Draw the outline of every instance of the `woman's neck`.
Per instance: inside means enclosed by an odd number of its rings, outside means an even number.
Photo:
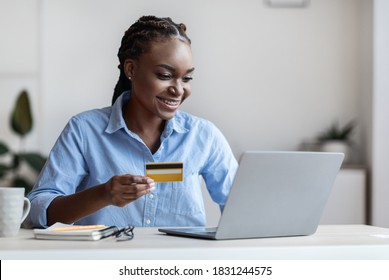
[[[126,124],[127,128],[140,137],[153,154],[158,150],[160,144],[160,137],[164,129],[166,121],[160,118],[151,115],[146,112],[139,110],[139,107],[133,105],[131,99],[123,109],[123,117]]]

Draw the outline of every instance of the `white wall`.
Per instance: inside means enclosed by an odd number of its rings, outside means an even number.
[[[245,149],[296,149],[303,140],[314,136],[336,119],[343,123],[359,116],[358,100],[359,94],[359,76],[358,17],[359,1],[312,1],[308,9],[270,9],[258,0],[235,1],[231,0],[197,1],[186,2],[183,8],[182,0],[154,1],[137,1],[51,0],[42,2],[42,72],[43,115],[42,146],[47,152],[70,116],[86,109],[108,105],[118,75],[116,54],[124,30],[142,14],[154,14],[169,17],[187,23],[189,35],[192,39],[196,70],[192,96],[182,108],[188,111],[214,121],[226,135],[237,156]]]
[[[18,137],[12,133],[9,127],[9,117],[16,98],[20,91],[24,89],[29,90],[35,118],[39,109],[39,104],[41,97],[39,87],[39,35],[38,8],[37,1],[21,0],[0,0],[0,140],[8,143],[11,148],[18,149],[20,144]],[[40,144],[37,125],[26,143],[26,147],[32,149],[38,149]]]
[[[389,124],[389,81],[388,77],[389,69],[389,20],[388,16],[389,12],[389,1],[385,0],[376,0],[374,7],[374,83],[373,106],[373,139],[372,162],[372,184],[373,188],[372,197],[372,224],[389,227],[389,171]]]
[[[359,108],[360,90],[361,49],[358,43],[360,39],[360,1],[314,0],[306,9],[274,9],[268,7],[258,0],[235,1],[231,0],[191,1],[183,5],[181,0],[156,1],[142,1],[47,0],[36,1],[16,0],[25,4],[22,11],[31,11],[25,21],[32,30],[26,39],[33,37],[32,44],[39,39],[39,49],[33,48],[33,54],[27,55],[34,70],[39,66],[37,84],[32,91],[39,90],[34,96],[37,107],[39,148],[47,153],[70,116],[84,110],[108,105],[118,74],[116,53],[124,30],[142,14],[170,15],[174,20],[186,22],[192,40],[196,66],[193,95],[182,108],[188,111],[209,119],[217,124],[229,140],[236,155],[247,149],[297,149],[301,142],[314,137],[334,120],[338,120],[342,123],[354,118],[363,123],[363,108]],[[15,34],[26,34],[21,30],[13,30],[15,24],[7,24],[12,28],[1,31],[9,38]],[[2,5],[8,9],[15,6],[14,1],[1,0]],[[356,136],[357,143],[364,143],[361,137],[363,130],[361,125]],[[358,153],[363,160],[367,151],[364,147],[358,146]],[[31,15],[38,17],[40,25],[36,28],[36,19],[28,20]],[[15,55],[4,64],[13,65]],[[1,107],[9,108],[10,99],[6,105]],[[16,41],[15,45],[23,46]]]

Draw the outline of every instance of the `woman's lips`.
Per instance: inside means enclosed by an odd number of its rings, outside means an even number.
[[[163,104],[169,106],[167,107],[171,107],[175,108],[179,106],[181,102],[181,100],[173,99],[168,99],[160,97],[157,97],[159,101],[163,103]]]

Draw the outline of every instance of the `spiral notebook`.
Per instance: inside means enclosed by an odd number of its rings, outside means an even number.
[[[60,223],[55,223],[55,224],[45,229],[35,229],[33,230],[35,238],[38,239],[64,240],[92,240],[90,241],[100,240],[107,237],[112,236],[120,230],[115,226],[93,225],[80,226],[76,225],[72,225]]]

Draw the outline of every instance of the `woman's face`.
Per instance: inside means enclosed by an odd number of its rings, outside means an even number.
[[[149,52],[142,54],[138,60],[126,60],[124,68],[126,72],[127,76],[131,77],[132,85],[132,102],[136,102],[137,108],[141,110],[149,117],[157,117],[166,120],[171,119],[180,105],[191,93],[191,82],[194,69],[193,65],[191,47],[187,43],[183,42],[176,38],[165,41],[153,43]]]

